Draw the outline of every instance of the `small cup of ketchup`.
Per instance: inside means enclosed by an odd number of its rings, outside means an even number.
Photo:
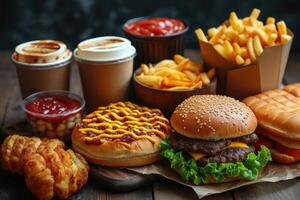
[[[65,141],[69,141],[73,128],[77,122],[80,122],[83,110],[85,103],[84,99],[80,96],[76,94],[66,91],[44,91],[42,92],[35,93],[25,98],[22,104],[22,107],[26,114],[29,122],[33,131],[38,134],[44,137],[53,138],[58,138]]]
[[[184,54],[185,40],[184,35],[189,29],[188,25],[183,21],[179,19],[170,18],[164,17],[142,17],[129,20],[123,25],[123,31],[128,39],[130,40],[135,47],[137,51],[137,56],[135,60],[137,69],[141,63],[155,63],[160,61],[164,59],[172,58],[176,54]]]

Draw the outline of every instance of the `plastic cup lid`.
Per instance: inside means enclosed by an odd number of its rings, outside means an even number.
[[[65,44],[59,41],[53,40],[37,40],[33,41],[27,42],[21,44],[16,47],[12,57],[13,61],[23,65],[29,65],[32,67],[36,66],[38,67],[58,64],[66,61],[70,59],[72,55],[71,51],[67,48]]]
[[[136,51],[134,47],[132,46],[130,41],[126,39],[121,37],[111,36],[105,36],[103,37],[99,37],[86,40],[78,44],[77,48],[74,51],[74,55],[75,57],[83,60],[92,61],[105,62],[119,60],[127,58],[134,55]]]

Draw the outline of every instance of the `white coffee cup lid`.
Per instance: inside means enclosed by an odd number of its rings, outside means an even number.
[[[130,41],[125,38],[113,36],[106,36],[102,37],[99,37],[86,40],[78,44],[77,48],[74,51],[74,56],[77,58],[88,61],[105,62],[125,59],[134,55],[136,51],[134,47],[132,46]]]

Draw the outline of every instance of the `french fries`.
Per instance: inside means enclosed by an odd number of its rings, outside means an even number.
[[[275,24],[275,18],[271,17],[268,17],[266,22],[267,26],[269,24]]]
[[[247,43],[247,49],[249,53],[251,61],[255,61],[256,60],[256,56],[254,52],[253,42],[253,38],[249,38],[248,42]]]
[[[287,28],[284,21],[279,21],[281,22],[277,22],[277,28],[280,35],[287,34]]]
[[[238,54],[235,58],[236,63],[240,65],[244,64],[245,60],[239,55]]]
[[[171,90],[171,91],[178,90],[191,90],[197,88],[201,88],[211,83],[216,73],[215,69],[210,69],[207,73],[203,71],[203,66],[199,63],[193,61],[178,54],[174,55],[174,60],[163,60],[153,66],[151,65],[141,64],[142,73],[136,76],[136,79],[140,82],[150,87],[158,89]],[[232,49],[233,52],[233,46]]]
[[[292,39],[292,36],[289,34],[288,29],[284,21],[280,21],[276,23],[276,19],[272,17],[268,17],[265,24],[258,19],[260,15],[261,10],[254,8],[248,17],[239,18],[235,12],[231,12],[228,19],[228,23],[222,25],[218,27],[213,27],[207,30],[207,38],[201,27],[195,30],[198,40],[211,43],[219,54],[228,61],[238,65],[248,65],[256,61],[257,58],[263,53],[263,49],[268,46],[278,45],[286,42]]]
[[[261,11],[259,9],[255,8],[254,8],[251,13],[249,17],[253,19],[258,19],[259,16]]]
[[[197,36],[199,39],[199,40],[203,41],[208,42],[208,41],[202,29],[198,28],[200,29],[195,30],[195,32]],[[215,35],[214,33],[213,37]]]
[[[261,43],[258,36],[256,35],[253,40],[253,44],[256,55],[259,56],[262,54],[263,50]]]

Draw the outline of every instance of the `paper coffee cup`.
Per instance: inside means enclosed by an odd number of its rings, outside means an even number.
[[[133,71],[133,59],[136,55],[136,51],[129,40],[121,37],[108,36],[86,40],[78,44],[78,46],[74,51],[75,60],[78,64],[80,73],[83,91],[87,104],[87,108],[90,112],[100,106],[106,105],[113,102],[128,100],[129,87]]]
[[[72,52],[68,49],[64,43],[58,41],[52,40],[35,40],[37,41],[32,41],[21,44],[16,47],[11,59],[15,63],[17,71],[22,97],[24,98],[32,94],[40,91],[53,90],[69,90],[69,65],[71,61],[72,56]]]

